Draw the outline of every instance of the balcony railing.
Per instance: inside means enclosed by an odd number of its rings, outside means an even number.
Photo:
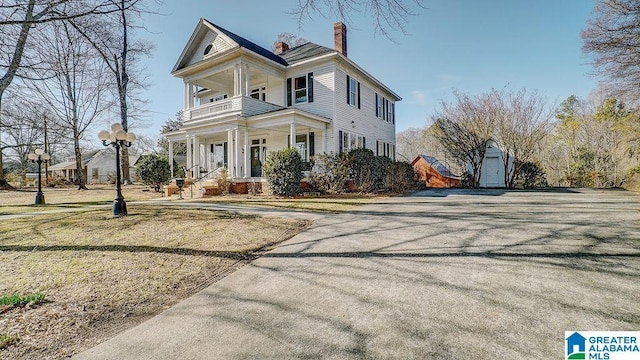
[[[281,109],[284,107],[248,97],[238,96],[235,97],[206,104],[189,109],[184,109],[184,115],[185,123],[193,121],[205,121],[210,120],[214,121],[228,115],[252,116]]]

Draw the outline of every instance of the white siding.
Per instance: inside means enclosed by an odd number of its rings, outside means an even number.
[[[217,52],[223,51],[231,48],[231,44],[228,43],[214,32],[213,31],[209,31],[202,41],[198,44],[188,61],[185,67],[193,64],[197,62],[202,60],[204,55],[204,51],[208,45],[212,44],[214,45],[209,54],[213,54]]]
[[[335,77],[335,83],[336,111],[333,123],[333,132],[328,147],[328,151],[338,152],[338,135],[340,130],[359,135],[366,136],[366,148],[376,151],[376,141],[380,140],[395,145],[395,125],[391,123],[376,117],[375,110],[375,96],[376,90],[372,84],[354,73],[347,73],[341,68],[336,68]],[[360,109],[347,103],[347,89],[346,76],[348,75],[360,82]]]
[[[301,76],[313,72],[314,80],[313,93],[314,101],[310,103],[298,104],[293,107],[330,119],[334,116],[333,110],[334,96],[334,80],[333,67],[329,66],[326,66],[321,68],[311,68],[303,69],[302,71],[292,72],[287,75],[287,78]],[[286,82],[285,85],[284,95],[286,95]]]

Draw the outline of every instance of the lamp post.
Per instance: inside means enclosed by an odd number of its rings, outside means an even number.
[[[45,205],[45,199],[44,195],[42,191],[41,170],[42,162],[46,163],[50,159],[50,155],[42,149],[36,149],[33,153],[29,153],[27,157],[30,161],[38,164],[38,190],[35,199],[35,205]]]
[[[111,132],[103,130],[98,133],[98,137],[102,142],[104,146],[112,146],[115,148],[116,158],[116,190],[117,192],[113,207],[113,216],[122,216],[127,215],[126,203],[122,194],[121,187],[120,150],[122,146],[130,147],[136,139],[136,135],[133,133],[129,133],[124,130],[121,124],[116,123],[111,126]]]

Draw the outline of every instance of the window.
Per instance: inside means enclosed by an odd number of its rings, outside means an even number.
[[[313,102],[313,73],[309,73],[305,75],[287,79],[287,98],[286,100],[287,106],[292,106],[292,104],[296,104],[309,103]]]
[[[251,90],[250,97],[263,101],[266,101],[266,87],[260,87]]]
[[[221,94],[223,95],[218,95],[210,99],[212,100],[209,101],[214,102],[215,102],[223,100],[228,98],[228,95],[226,94]]]
[[[376,144],[376,155],[379,156],[385,156],[390,158],[395,161],[395,147],[393,144],[384,142],[385,141],[378,140]]]
[[[387,99],[376,93],[376,117],[381,118],[386,121],[395,124],[395,104],[391,101]]]
[[[357,148],[366,148],[366,139],[364,136],[344,131],[339,131],[339,153],[345,153]]]
[[[203,55],[207,55],[212,51],[210,50],[214,50],[215,53],[215,50],[213,44],[208,44],[210,45],[207,45],[204,51]]]
[[[351,105],[356,106],[360,109],[360,83],[353,78],[348,75],[346,76],[347,82],[347,103]]]

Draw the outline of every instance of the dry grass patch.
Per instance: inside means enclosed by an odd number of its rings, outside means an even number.
[[[196,209],[166,209],[154,207],[132,207],[127,217],[113,218],[108,210],[100,209],[77,213],[58,213],[3,221],[0,225],[0,262],[5,270],[0,283],[0,296],[46,294],[45,304],[5,309],[0,319],[0,334],[10,341],[0,351],[0,358],[25,359],[55,359],[67,357],[107,339],[117,332],[134,325],[161,311],[255,258],[265,248],[291,237],[307,226],[306,222],[244,216]]]
[[[89,204],[106,203],[113,202],[115,195],[115,185],[88,185],[89,190],[79,190],[75,187],[47,188],[43,188],[43,191],[47,205],[55,205],[81,203]],[[37,189],[21,189],[16,191],[12,191],[0,190],[0,207],[22,205],[33,205]],[[147,200],[161,197],[163,193],[157,193],[148,187],[140,185],[128,185],[123,187],[123,195],[127,202],[138,200]],[[47,207],[34,207],[38,209]]]
[[[198,199],[196,201],[223,203],[254,206],[292,209],[301,211],[324,212],[344,212],[352,210],[360,206],[368,204],[375,203],[389,196],[383,195],[338,194],[315,197],[298,197],[286,198],[267,195],[252,196],[250,195],[239,195],[217,196],[208,198]]]

